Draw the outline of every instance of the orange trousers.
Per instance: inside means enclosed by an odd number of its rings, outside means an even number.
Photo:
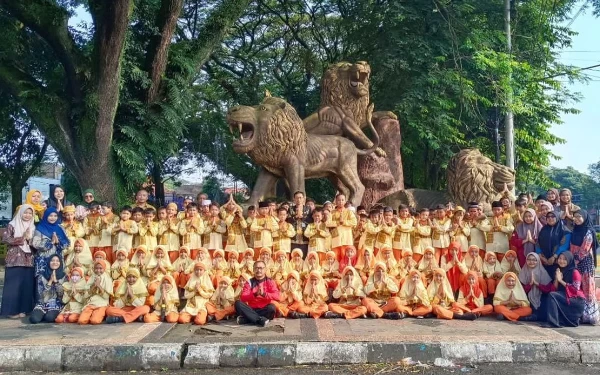
[[[154,313],[149,313],[145,315],[144,316],[144,323],[155,323],[160,322],[160,315],[158,315]],[[165,319],[166,322],[171,323],[176,323],[178,322],[179,314],[174,312],[169,312],[171,313],[166,314]]]
[[[415,307],[405,305],[402,305],[398,306],[398,312],[402,312],[411,316],[417,317],[418,316],[423,316],[428,314],[432,312],[433,310],[432,306],[428,306],[418,305]]]
[[[432,305],[432,311],[436,316],[439,319],[444,319],[449,320],[453,319],[454,312],[455,313],[462,313],[463,311],[459,306],[457,303],[453,303],[450,307],[443,307],[437,304]]]
[[[423,258],[423,254],[421,254],[413,253],[413,260],[415,260],[415,262],[419,263],[419,261]]]
[[[170,260],[171,264],[175,262],[179,256],[179,251],[177,250],[175,251],[168,251],[168,256]]]
[[[499,253],[497,252],[495,253],[497,258],[498,262],[501,262],[505,255],[505,253]]]
[[[477,281],[479,286],[483,293],[484,298],[488,298],[488,285],[487,280],[482,277],[478,277]],[[466,282],[466,280],[467,274],[461,274],[459,279],[461,285]]]
[[[298,313],[309,314],[313,319],[317,319],[321,317],[325,312],[329,311],[327,304],[324,302],[316,302],[309,305],[303,304],[302,306],[298,308]]]
[[[172,272],[172,275],[176,283],[177,287],[183,289],[189,280],[191,276],[191,274],[187,274],[184,272]]]
[[[86,306],[83,310],[79,317],[78,324],[84,325],[89,324],[97,325],[102,323],[104,319],[106,314],[107,306],[100,307],[94,306]]]
[[[278,312],[281,316],[286,317],[289,313],[291,311],[298,311],[298,309],[304,305],[304,301],[294,301],[294,302],[290,304],[283,302],[273,302],[271,303],[275,305]]]
[[[113,306],[107,308],[106,313],[107,316],[113,316],[122,317],[125,323],[130,323],[136,320],[141,316],[146,315],[150,313],[150,307],[145,305],[136,307],[132,306],[126,306],[122,308],[113,307]]]
[[[98,246],[97,251],[104,251],[106,255],[107,259],[106,259],[112,266],[112,264],[114,261],[115,256],[113,253],[113,247],[111,246],[106,246],[104,247],[99,247]]]
[[[498,285],[500,280],[499,280],[492,278],[488,278],[487,280],[486,278],[487,291],[488,295],[494,294],[497,286]]]
[[[81,314],[73,313],[72,313],[67,315],[65,314],[59,314],[55,320],[55,323],[77,323]]]
[[[208,315],[214,315],[215,319],[215,320],[219,321],[229,316],[231,316],[235,315],[235,308],[234,306],[230,306],[223,309],[219,309],[211,302],[210,302],[206,304]]]
[[[402,249],[397,249],[393,248],[392,250],[395,258],[397,262],[401,262],[400,261],[402,258]]]
[[[370,298],[363,298],[362,305],[367,308],[367,313],[375,313],[380,319],[385,313],[392,312],[397,312],[399,307],[401,303],[399,297],[392,297],[383,305],[381,306],[374,300]]]
[[[507,307],[502,305],[495,305],[494,308],[494,312],[501,314],[507,319],[511,321],[517,321],[519,317],[524,317],[528,316],[532,314],[532,309],[529,307],[520,307],[513,309]]]
[[[437,261],[437,264],[440,264],[440,261],[443,256],[446,256],[448,249],[446,248],[435,248],[435,252],[434,255]]]
[[[186,312],[181,312],[179,315],[178,319],[178,323],[182,324],[186,324],[192,322],[197,325],[202,325],[206,324],[208,314],[206,310],[200,310],[196,316],[192,316],[192,315]]]
[[[348,305],[344,304],[330,303],[328,306],[329,310],[335,313],[344,315],[345,319],[354,319],[364,315],[367,313],[367,308],[361,305]]]

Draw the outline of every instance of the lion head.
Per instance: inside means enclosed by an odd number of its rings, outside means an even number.
[[[294,108],[282,99],[273,97],[266,97],[260,105],[254,106],[236,106],[229,109],[226,119],[232,133],[239,132],[239,137],[233,141],[233,148],[236,153],[248,153],[257,164],[273,168],[281,167],[281,158],[291,154],[296,155],[301,155],[303,161],[306,150],[307,135],[302,122]]]
[[[362,125],[366,124],[366,118],[367,108],[369,104],[369,84],[371,69],[367,62],[361,61],[354,64],[346,62],[340,62],[329,67],[325,72],[321,81],[321,107],[331,106],[349,109],[354,114],[354,118],[357,124]]]
[[[458,203],[465,204],[469,202],[491,203],[504,188],[505,183],[512,190],[515,185],[515,171],[512,169],[494,162],[490,159],[482,154],[478,149],[463,149],[451,159],[447,169],[448,191],[453,199]]]

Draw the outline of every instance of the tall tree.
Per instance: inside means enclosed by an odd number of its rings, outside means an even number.
[[[82,188],[92,187],[104,199],[116,199],[119,188],[130,188],[143,180],[147,154],[152,154],[157,162],[176,152],[179,147],[177,139],[183,132],[182,118],[188,114],[189,103],[184,89],[191,86],[199,70],[222,40],[232,23],[242,15],[250,0],[194,1],[174,0],[55,1],[43,0],[0,0],[0,28],[4,31],[0,37],[0,83],[24,109],[43,133]],[[179,38],[178,23],[182,8],[188,3],[203,4],[205,16],[193,38]],[[83,31],[68,27],[69,19],[80,4],[91,14],[92,21]]]

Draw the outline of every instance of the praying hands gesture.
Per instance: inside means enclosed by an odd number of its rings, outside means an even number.
[[[131,285],[128,284],[127,287],[125,298],[133,300],[135,296],[134,296]]]
[[[563,275],[560,269],[558,268],[556,269],[555,278],[558,283],[564,282],[563,281]]]
[[[51,285],[57,282],[56,276],[56,272],[57,271],[53,270],[49,280],[48,282],[48,286],[52,286]]]
[[[79,255],[76,253],[75,253],[73,262],[76,267],[80,267],[82,266],[79,260]]]
[[[529,243],[535,244],[536,241],[533,238],[530,230],[528,230],[527,233],[526,237],[524,241],[524,243],[530,242]]]
[[[533,286],[539,286],[539,283],[535,280],[535,276],[532,270],[531,274],[531,278],[530,285]]]
[[[58,238],[55,231],[54,233],[53,231],[53,234],[51,240],[52,244],[57,245],[59,242]]]

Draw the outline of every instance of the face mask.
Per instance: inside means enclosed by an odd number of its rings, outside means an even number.
[[[71,281],[74,283],[76,283],[81,280],[81,277],[78,275],[75,275],[71,276]]]

